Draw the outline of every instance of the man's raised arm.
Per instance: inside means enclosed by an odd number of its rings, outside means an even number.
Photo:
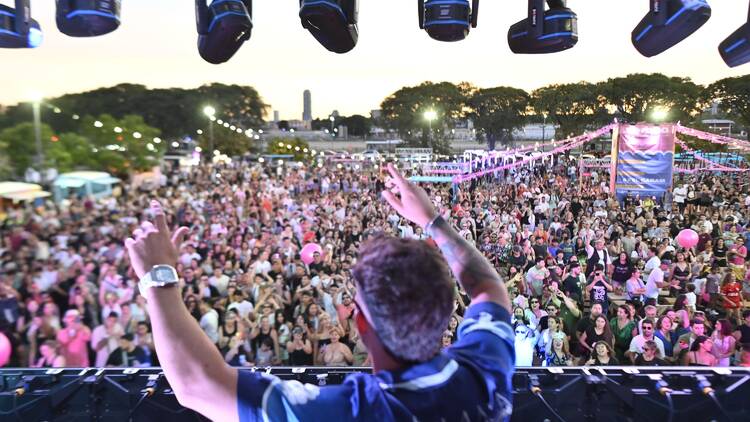
[[[165,374],[180,404],[196,411],[213,420],[228,421],[238,421],[237,390],[237,370],[229,367],[217,349],[190,314],[182,300],[178,286],[166,287],[150,287],[141,292],[147,300],[147,307],[151,322],[155,347]],[[162,207],[155,200],[151,205],[155,215],[155,225],[145,221],[125,242],[134,271],[140,279],[156,265],[175,266],[179,255],[179,247],[188,230],[182,227],[171,236]]]
[[[403,177],[390,163],[387,169],[391,176],[387,183],[388,190],[383,192],[384,199],[403,217],[424,228],[426,233],[433,237],[457,279],[470,296],[473,304],[484,302],[494,302],[504,307],[510,312],[510,300],[506,288],[491,263],[483,256],[481,252],[459,235],[438,213],[434,208],[426,192]]]

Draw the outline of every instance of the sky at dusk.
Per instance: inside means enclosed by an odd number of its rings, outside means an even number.
[[[360,38],[358,46],[345,56],[327,52],[299,23],[297,0],[255,0],[253,36],[230,62],[217,66],[203,62],[197,53],[193,2],[186,0],[123,0],[122,26],[114,33],[98,38],[76,39],[60,35],[54,23],[54,1],[32,0],[32,14],[41,24],[46,36],[42,46],[34,50],[0,50],[0,104],[9,105],[24,101],[37,92],[50,97],[124,83],[139,83],[151,87],[196,87],[205,83],[218,82],[254,86],[273,110],[279,110],[282,119],[301,119],[303,89],[312,90],[314,117],[326,117],[334,108],[343,114],[367,114],[387,96],[401,87],[430,81],[470,82],[481,87],[508,85],[530,90],[552,83],[587,81],[593,82],[637,72],[659,72],[674,76],[687,76],[699,83],[750,73],[750,64],[729,70],[718,54],[717,45],[747,20],[748,0],[712,0],[712,19],[694,35],[662,55],[649,59],[641,57],[630,44],[630,33],[648,9],[648,0],[571,0],[567,3],[579,16],[579,44],[571,50],[553,55],[526,56],[512,55],[506,41],[508,27],[525,16],[527,3],[522,0],[481,0],[479,23],[466,40],[456,43],[437,43],[418,28],[416,0],[365,0],[360,2]],[[12,0],[0,0],[1,4],[12,4]]]

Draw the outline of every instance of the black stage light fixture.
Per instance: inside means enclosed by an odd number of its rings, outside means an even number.
[[[650,57],[657,55],[674,46],[695,32],[708,21],[711,16],[711,8],[705,0],[649,0],[650,10],[632,32],[631,37],[633,45],[643,56]]]
[[[39,23],[30,16],[30,0],[15,0],[15,9],[5,5],[0,5],[0,48],[36,48],[42,43],[43,35]]]
[[[512,51],[517,54],[542,54],[559,52],[574,47],[578,41],[577,14],[567,7],[565,0],[546,0],[549,10],[545,10],[545,0],[528,0],[528,14],[527,18],[513,25],[508,32],[508,42]]]
[[[208,6],[205,0],[195,0],[197,29],[199,34],[198,47],[201,57],[209,63],[218,64],[228,61],[238,51],[245,41],[250,39],[253,26],[252,19],[252,0],[215,0]]]
[[[331,52],[342,54],[351,51],[358,43],[358,0],[300,0],[300,8],[299,15],[303,28],[307,29],[321,45]]]
[[[720,44],[719,51],[726,64],[731,67],[736,67],[750,62],[750,10],[748,13],[748,22],[743,25]]]
[[[418,0],[419,24],[420,29],[425,29],[429,36],[434,39],[447,42],[459,41],[465,39],[468,35],[471,28],[476,28],[478,22],[479,0],[472,0],[471,5],[468,0]]]
[[[74,37],[89,37],[102,35],[115,31],[120,25],[120,20],[121,0],[56,0],[56,21],[58,29],[64,34]]]

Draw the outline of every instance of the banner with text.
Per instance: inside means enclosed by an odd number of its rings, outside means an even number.
[[[633,125],[621,124],[619,128],[616,163],[616,175],[615,190],[618,200],[622,201],[630,192],[634,196],[638,195],[642,198],[653,195],[660,203],[664,193],[671,188],[673,179],[673,164],[675,152],[675,143],[676,133],[675,126],[670,124],[660,125],[651,125],[643,124]]]

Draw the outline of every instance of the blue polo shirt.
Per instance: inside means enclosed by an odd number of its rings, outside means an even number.
[[[512,412],[511,396],[512,392],[511,381],[515,363],[514,336],[508,311],[496,304],[487,302],[470,306],[458,331],[457,341],[431,360],[396,372],[382,371],[376,374],[349,374],[342,385],[320,387],[295,381],[282,381],[274,376],[241,370],[238,379],[238,409],[240,421],[403,421],[463,421],[508,420]]]

